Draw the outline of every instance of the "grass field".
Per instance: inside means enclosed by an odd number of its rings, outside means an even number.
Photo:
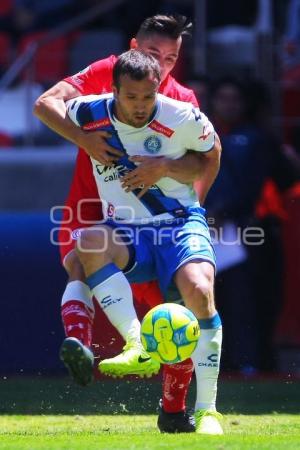
[[[250,379],[243,381],[221,381],[218,407],[224,414],[224,429],[226,434],[221,437],[202,437],[195,434],[173,435],[160,435],[156,427],[157,416],[156,412],[157,402],[160,395],[160,384],[157,380],[145,382],[133,380],[123,382],[99,381],[89,388],[81,389],[70,383],[68,379],[45,379],[41,377],[30,378],[26,377],[12,378],[8,377],[0,380],[0,449],[26,450],[66,449],[70,450],[117,449],[158,449],[253,450],[300,449],[300,383],[285,380],[279,381],[254,381]],[[194,385],[189,400],[190,405],[194,394]]]

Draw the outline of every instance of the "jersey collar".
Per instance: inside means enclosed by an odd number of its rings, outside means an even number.
[[[130,126],[120,121],[115,117],[114,110],[115,101],[114,97],[107,99],[107,108],[109,116],[112,122],[117,122],[121,123],[126,126]],[[141,129],[148,127],[149,125],[155,118],[159,113],[161,108],[161,103],[162,103],[159,93],[157,96],[157,100],[155,106],[155,107],[150,117],[148,122]]]

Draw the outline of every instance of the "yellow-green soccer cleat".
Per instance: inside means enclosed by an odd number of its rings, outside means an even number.
[[[222,415],[216,411],[212,411],[200,409],[194,413],[196,425],[196,433],[200,434],[211,435],[220,435],[224,434],[220,421],[222,419]]]
[[[136,375],[140,377],[150,377],[158,373],[160,369],[160,363],[152,359],[148,353],[144,349],[140,343],[129,341],[124,347],[122,353],[113,358],[107,359],[100,362],[98,367],[100,372],[103,374],[115,377],[122,377],[126,375]]]

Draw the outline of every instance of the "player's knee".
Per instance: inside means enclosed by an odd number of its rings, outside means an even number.
[[[81,281],[85,281],[85,276],[83,268],[79,258],[76,252],[77,251],[73,251],[68,254],[68,255],[65,261],[64,266],[67,272],[69,277],[69,281],[73,281],[77,280]]]
[[[111,239],[110,230],[106,230],[106,228],[94,228],[83,230],[77,242],[76,249],[78,256],[85,270],[85,272],[93,266],[106,264],[112,260],[111,249]]]
[[[80,257],[82,254],[91,253],[99,253],[104,252],[108,247],[108,237],[105,229],[103,230],[99,229],[86,229],[81,231],[81,233],[77,241],[76,246],[77,252]]]
[[[195,313],[197,317],[208,317],[212,314],[214,307],[213,285],[210,280],[204,277],[194,282],[190,282],[187,293],[186,300],[186,304]]]

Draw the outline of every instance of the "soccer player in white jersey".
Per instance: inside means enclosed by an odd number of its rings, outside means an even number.
[[[198,318],[202,334],[192,358],[195,368],[197,383],[197,395],[195,407],[196,433],[223,434],[219,421],[220,415],[216,411],[216,395],[221,351],[222,329],[221,321],[214,304],[213,288],[215,272],[215,258],[204,213],[191,186],[181,181],[180,173],[176,179],[168,178],[168,167],[154,186],[140,186],[137,167],[139,161],[146,156],[178,159],[188,150],[202,152],[205,162],[204,166],[213,183],[216,173],[209,168],[219,163],[221,149],[212,125],[205,115],[191,105],[166,98],[157,94],[160,80],[159,66],[153,58],[133,49],[119,56],[113,71],[113,95],[81,97],[68,101],[68,113],[71,119],[85,130],[108,129],[113,138],[111,144],[123,151],[123,156],[111,167],[107,167],[92,159],[95,179],[104,203],[103,211],[104,221],[96,227],[82,230],[78,237],[77,251],[85,272],[90,289],[111,322],[128,339],[121,355],[100,362],[99,368],[102,373],[114,376],[121,376],[141,371],[148,376],[159,371],[159,364],[146,353],[140,342],[140,325],[133,305],[132,294],[129,282],[140,282],[157,278],[164,296],[169,299],[172,293],[178,298],[183,298],[185,304]]]

